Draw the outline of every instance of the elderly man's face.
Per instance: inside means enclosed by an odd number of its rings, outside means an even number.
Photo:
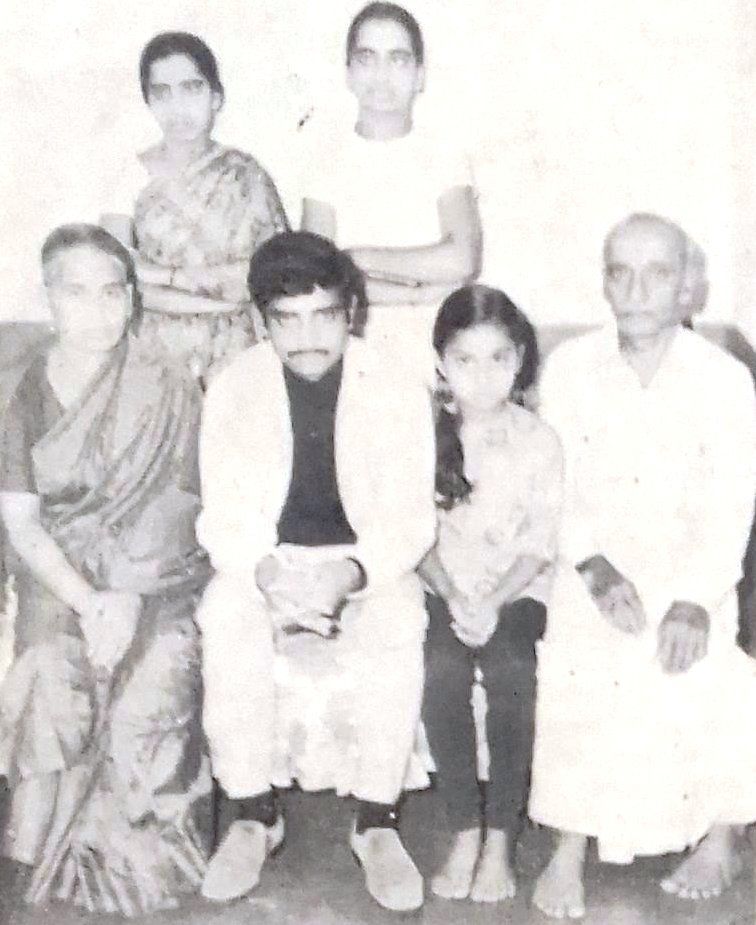
[[[689,306],[683,297],[685,281],[684,246],[672,229],[651,222],[638,222],[619,230],[608,244],[604,273],[604,292],[615,316],[619,333],[631,340],[654,338],[670,328],[678,325],[689,312]]]
[[[343,307],[339,294],[332,290],[316,287],[311,293],[279,297],[268,306],[266,314],[268,331],[273,348],[284,365],[301,378],[311,381],[317,381],[336,365],[343,355],[347,345],[349,333],[349,312]]]

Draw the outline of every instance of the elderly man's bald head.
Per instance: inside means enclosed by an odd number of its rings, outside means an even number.
[[[604,243],[604,294],[614,314],[621,340],[637,345],[658,343],[674,328],[689,319],[692,311],[691,297],[692,289],[691,269],[694,264],[693,256],[695,246],[678,224],[661,216],[647,213],[634,213],[612,228]]]
[[[687,235],[679,225],[667,218],[653,213],[647,213],[637,212],[628,216],[614,226],[608,233],[605,239],[603,252],[605,266],[610,262],[613,243],[622,235],[637,228],[655,231],[664,236],[669,240],[672,252],[679,261],[681,268],[686,266],[689,243],[689,239]]]
[[[630,215],[615,225],[606,236],[603,251],[605,271],[612,259],[612,245],[622,234],[636,228],[656,230],[670,242],[670,253],[674,260],[680,263],[684,271],[684,286],[680,295],[681,301],[689,306],[688,313],[689,318],[699,313],[704,309],[708,296],[709,286],[706,254],[699,244],[676,223],[659,214],[638,212]]]

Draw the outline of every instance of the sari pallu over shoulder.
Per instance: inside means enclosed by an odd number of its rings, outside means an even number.
[[[43,523],[74,565],[99,589],[127,590],[149,595],[170,591],[184,592],[201,587],[209,575],[208,561],[194,537],[194,522],[200,509],[196,450],[201,394],[191,375],[144,361],[125,343],[94,379],[79,400],[37,444],[33,452],[35,475],[40,495]]]
[[[137,198],[134,219],[140,255],[162,266],[211,266],[239,260],[248,260],[259,245],[274,234],[288,228],[281,201],[270,177],[252,156],[233,148],[213,144],[210,150],[189,165],[179,177],[154,176]],[[149,172],[151,151],[141,156]],[[222,292],[208,294],[222,298]]]
[[[252,156],[243,152],[215,144],[176,176],[162,176],[157,172],[135,200],[134,229],[140,256],[153,265],[171,270],[198,271],[203,281],[192,291],[172,286],[147,287],[143,294],[145,309],[142,338],[156,356],[178,358],[203,380],[223,366],[232,356],[262,337],[262,321],[248,297],[245,283],[249,260],[257,248],[272,236],[289,228],[274,182]],[[140,157],[149,173],[156,153],[154,148]]]

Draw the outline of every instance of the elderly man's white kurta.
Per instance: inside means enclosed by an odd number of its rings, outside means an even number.
[[[543,413],[563,440],[566,465],[566,499],[560,563],[546,633],[539,650],[539,695],[530,814],[535,820],[559,829],[598,837],[602,859],[627,863],[636,855],[679,850],[701,838],[714,823],[744,823],[756,819],[756,664],[736,647],[737,619],[736,586],[752,517],[756,484],[756,405],[752,381],[744,366],[696,334],[680,329],[651,384],[645,389],[619,352],[614,328],[572,340],[557,350],[547,364],[543,384]],[[636,585],[649,621],[641,635],[631,636],[614,629],[597,609],[574,565],[593,555],[602,554]],[[657,629],[668,607],[676,599],[700,604],[712,615],[708,655],[683,675],[664,674],[657,656]]]

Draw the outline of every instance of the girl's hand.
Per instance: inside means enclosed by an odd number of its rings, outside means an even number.
[[[142,601],[139,594],[121,591],[104,591],[93,593],[83,608],[80,617],[80,625],[86,642],[91,663],[97,668],[103,668],[109,672],[113,671],[125,654],[133,640],[142,608]]]
[[[451,614],[453,618],[452,629],[457,637],[464,645],[475,648],[483,647],[490,639],[498,626],[498,609],[484,601],[474,602],[459,594],[455,594],[447,602]]]

